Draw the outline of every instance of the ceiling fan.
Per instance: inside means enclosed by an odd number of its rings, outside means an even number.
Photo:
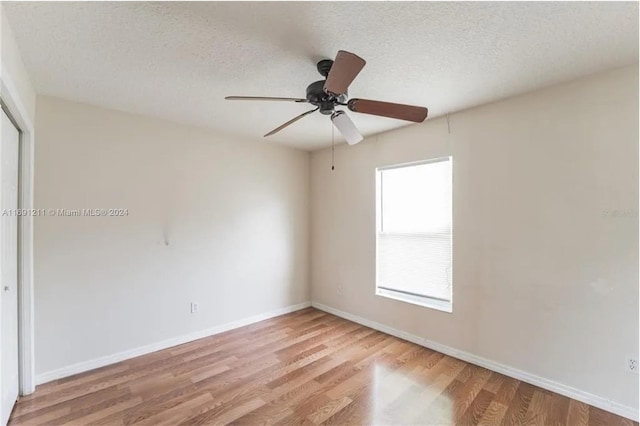
[[[226,96],[225,100],[239,100],[284,101],[300,103],[309,103],[317,107],[295,117],[264,135],[265,137],[275,134],[304,117],[317,111],[324,115],[329,115],[334,125],[351,146],[364,139],[344,110],[336,110],[336,106],[346,106],[350,111],[416,122],[422,122],[427,118],[428,108],[415,106],[355,98],[348,100],[348,87],[366,64],[365,60],[352,53],[340,50],[337,54],[335,60],[326,59],[317,62],[317,71],[326,78],[312,83],[306,88],[306,98],[267,97],[249,96]]]

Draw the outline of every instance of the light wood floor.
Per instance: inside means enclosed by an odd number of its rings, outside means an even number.
[[[470,424],[605,425],[632,425],[636,423],[587,405],[319,311],[310,308],[304,310],[39,386],[34,394],[20,399],[11,417],[9,425],[64,424],[82,425],[93,424],[113,425],[252,424],[422,424],[427,425]]]

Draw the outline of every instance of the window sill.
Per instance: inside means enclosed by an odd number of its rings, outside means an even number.
[[[376,291],[376,295],[399,301],[416,305],[437,310],[448,313],[452,313],[452,302],[448,302],[403,294],[383,289],[377,288]]]

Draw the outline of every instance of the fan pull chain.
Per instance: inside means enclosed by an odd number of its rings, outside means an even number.
[[[332,164],[331,168],[332,172],[335,168],[334,165],[334,134],[335,130],[333,124],[331,125],[332,131],[332,141],[331,154],[332,158],[331,163]]]
[[[446,119],[448,132],[449,134],[451,133],[449,117],[449,113],[446,114]]]

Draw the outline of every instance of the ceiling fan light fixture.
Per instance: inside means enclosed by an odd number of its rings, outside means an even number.
[[[349,145],[353,145],[363,140],[363,137],[355,126],[352,121],[344,111],[336,111],[331,117],[333,124],[343,136]]]

